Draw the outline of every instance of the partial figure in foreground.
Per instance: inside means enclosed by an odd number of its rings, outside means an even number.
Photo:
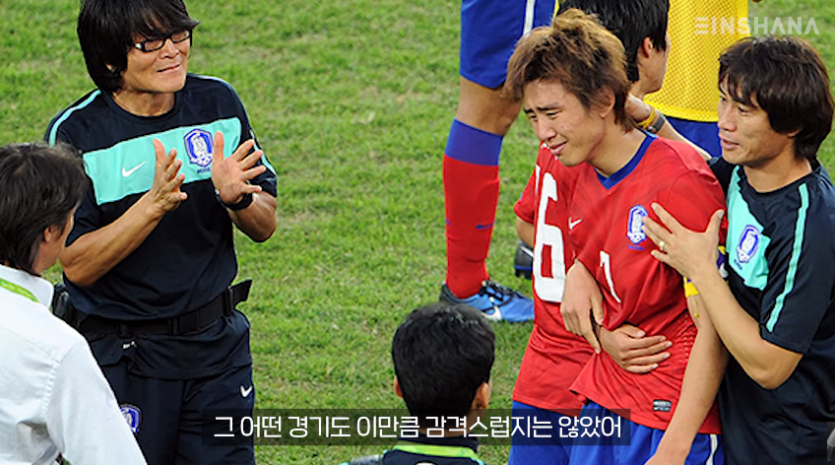
[[[495,335],[488,321],[476,310],[466,305],[452,305],[445,303],[436,303],[412,311],[395,333],[392,345],[392,356],[395,370],[394,389],[396,394],[404,399],[410,415],[418,419],[420,433],[417,438],[401,438],[396,445],[384,454],[359,458],[342,465],[416,465],[434,463],[448,465],[485,465],[477,456],[478,438],[463,437],[463,430],[442,430],[436,423],[439,418],[464,418],[468,428],[472,427],[488,407],[491,394],[490,375],[495,355]],[[434,429],[430,437],[426,432],[427,428]]]
[[[73,226],[73,215],[88,186],[81,162],[67,145],[50,147],[43,143],[10,145],[0,148],[0,351],[3,355],[0,372],[0,463],[54,464],[59,454],[76,465],[146,464],[142,454],[120,411],[113,394],[83,337],[48,311],[53,297],[53,286],[40,276],[43,271],[54,265]]]

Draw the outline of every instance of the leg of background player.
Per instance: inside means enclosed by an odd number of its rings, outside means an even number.
[[[533,316],[532,302],[507,288],[487,285],[493,289],[483,289],[483,283],[489,277],[485,264],[489,249],[499,193],[499,158],[502,140],[519,113],[520,105],[504,98],[500,89],[490,89],[461,77],[459,105],[447,143],[443,166],[446,215],[447,257],[447,277],[441,298],[454,301],[462,300],[485,312],[493,318],[514,321],[530,320]]]

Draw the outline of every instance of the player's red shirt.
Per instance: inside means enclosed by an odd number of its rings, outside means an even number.
[[[576,394],[570,392],[569,387],[593,352],[586,340],[568,332],[565,328],[560,311],[567,266],[573,263],[574,254],[568,242],[568,202],[571,185],[579,170],[562,166],[546,147],[540,147],[536,168],[514,210],[520,219],[535,225],[534,263],[533,282],[535,311],[534,326],[522,363],[513,396],[516,401],[536,407],[575,416],[583,406]]]
[[[627,323],[640,327],[649,335],[663,335],[673,343],[669,358],[648,374],[632,374],[618,366],[608,354],[593,355],[571,388],[608,409],[630,409],[631,421],[652,428],[666,430],[678,400],[686,366],[696,335],[696,327],[688,312],[681,276],[672,268],[649,255],[655,245],[641,230],[643,215],[658,221],[651,208],[653,202],[659,203],[686,228],[703,231],[714,211],[724,207],[723,191],[708,166],[692,148],[685,144],[648,136],[638,152],[626,166],[608,178],[598,175],[590,165],[583,164],[574,187],[569,219],[572,226],[569,235],[579,259],[592,273],[600,285],[607,310],[603,326],[610,330]],[[715,403],[699,432],[714,434],[721,432]]]

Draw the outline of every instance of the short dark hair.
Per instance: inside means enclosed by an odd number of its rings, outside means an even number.
[[[426,417],[464,417],[469,413],[478,388],[489,380],[494,358],[495,335],[489,322],[478,310],[463,304],[436,303],[412,311],[398,328],[393,339],[392,354],[395,370],[404,400],[411,415],[416,416],[422,426],[434,426]]]
[[[134,35],[138,34],[148,38],[163,37],[174,31],[193,29],[200,23],[190,17],[182,0],[84,0],[78,19],[77,32],[89,75],[97,86],[104,92],[113,93],[122,87],[122,73],[127,69],[127,55],[134,43]]]
[[[719,84],[726,83],[729,98],[748,106],[754,106],[754,102],[768,114],[770,124],[773,130],[782,134],[799,131],[793,141],[796,157],[807,159],[816,167],[818,149],[831,130],[833,117],[833,98],[830,88],[828,71],[820,56],[811,44],[804,40],[794,37],[761,36],[743,39],[730,46],[720,57]]]
[[[26,144],[12,144],[0,148],[0,263],[34,274],[33,265],[45,230],[53,225],[63,229],[70,214],[86,193],[88,184],[81,159],[69,145],[63,144],[51,146],[41,142]]]
[[[628,79],[632,82],[637,82],[640,78],[637,61],[638,53],[645,38],[649,38],[653,44],[653,48],[659,51],[664,51],[667,47],[666,34],[668,26],[669,0],[565,0],[560,2],[558,14],[571,8],[575,8],[596,16],[599,22],[622,41],[625,52]]]
[[[625,112],[625,105],[632,83],[627,79],[623,45],[618,38],[596,21],[595,17],[576,9],[570,9],[555,17],[552,26],[535,28],[530,34],[520,39],[508,64],[508,73],[504,88],[505,95],[515,101],[522,100],[526,85],[535,81],[558,82],[577,98],[587,111],[593,106],[605,104],[608,96],[605,91],[610,89],[615,99],[613,109],[616,121],[626,132],[635,128],[635,121]]]

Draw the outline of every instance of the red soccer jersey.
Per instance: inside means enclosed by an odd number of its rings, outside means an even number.
[[[681,277],[675,270],[652,257],[649,252],[656,247],[641,229],[643,216],[658,221],[650,206],[654,202],[659,203],[686,228],[703,231],[714,211],[724,207],[724,197],[720,186],[707,165],[692,148],[685,144],[648,136],[638,152],[626,166],[608,178],[603,178],[588,164],[581,165],[572,195],[570,240],[577,251],[579,260],[590,270],[600,285],[607,310],[603,324],[609,331],[627,323],[640,327],[649,335],[663,335],[673,343],[669,358],[648,374],[633,374],[621,369],[606,352],[592,356],[571,388],[608,409],[628,409],[633,422],[665,431],[679,398],[685,370],[697,331],[688,311]],[[699,432],[716,434],[721,431],[715,403]]]
[[[570,189],[579,169],[563,167],[545,146],[540,146],[536,168],[515,208],[516,215],[524,221],[535,225],[534,263],[533,280],[535,314],[534,327],[522,363],[513,396],[516,401],[536,407],[575,416],[583,405],[575,394],[570,391],[569,387],[594,352],[586,340],[568,332],[565,328],[560,311],[567,267],[573,262],[574,254],[567,240],[568,224],[568,204]]]

